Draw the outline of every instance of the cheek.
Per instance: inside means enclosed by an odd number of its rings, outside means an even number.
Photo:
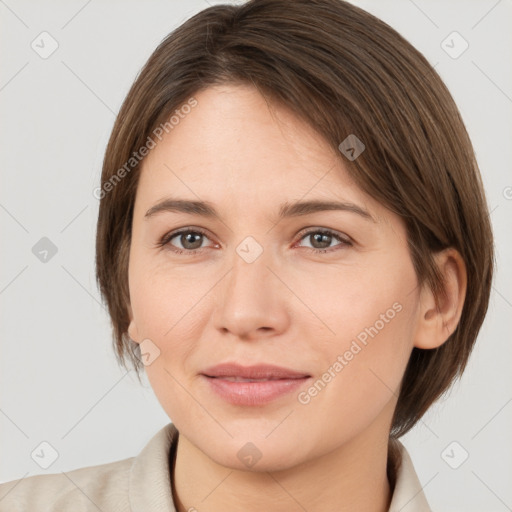
[[[193,417],[198,412],[190,406],[190,396],[184,389],[190,385],[185,378],[187,370],[187,362],[194,347],[193,340],[199,338],[201,311],[202,305],[199,298],[205,293],[195,287],[193,278],[183,279],[156,267],[149,262],[138,261],[134,257],[130,271],[130,292],[133,312],[140,340],[152,340],[148,345],[157,356],[151,358],[150,364],[145,364],[144,370],[157,399],[170,418],[178,423],[183,412]],[[201,418],[191,418],[199,422]]]
[[[208,289],[203,278],[192,272],[180,272],[170,268],[163,254],[152,257],[135,251],[129,266],[130,297],[138,330],[144,337],[159,340],[166,345],[171,344],[178,331],[190,328],[198,318],[196,307]]]
[[[397,266],[393,258],[363,272],[353,272],[327,281],[322,300],[318,298],[318,292],[309,296],[317,298],[315,305],[320,316],[331,332],[326,331],[322,337],[317,337],[315,350],[320,356],[322,371],[313,389],[305,390],[304,401],[332,411],[333,415],[340,418],[349,413],[362,424],[372,420],[389,401],[395,399],[413,346],[417,309],[417,298],[414,292],[416,278],[412,264],[404,255],[401,265]]]
[[[165,261],[156,263],[154,258],[135,255],[130,263],[129,277],[132,308],[140,340],[148,339],[157,346],[159,356],[152,364],[145,367],[149,378],[154,379],[157,391],[162,385],[168,388],[172,379],[171,375],[179,379],[178,375],[186,372],[188,357],[194,348],[195,340],[199,339],[205,322],[209,317],[205,310],[207,302],[204,298],[211,286],[202,276],[192,272],[181,272],[171,269]]]
[[[194,286],[190,286],[191,280],[181,283],[174,278],[172,283],[164,276],[160,279],[156,273],[140,284],[136,305],[137,309],[139,331],[144,338],[149,338],[158,348],[159,356],[144,368],[151,386],[160,404],[171,420],[180,427],[189,422],[200,424],[205,421],[200,408],[191,407],[190,383],[189,378],[193,369],[190,363],[191,355],[196,349],[196,340],[200,339],[200,334],[203,329],[202,319],[208,318],[204,311],[205,304],[199,300],[205,292],[200,293]]]
[[[301,404],[306,402],[318,411],[329,411],[332,421],[332,435],[336,436],[337,429],[341,423],[354,434],[370,424],[390,403],[394,403],[398,395],[400,383],[412,349],[416,307],[410,300],[406,302],[404,294],[398,292],[386,298],[353,307],[353,314],[342,313],[336,327],[344,334],[338,336],[336,342],[324,342],[322,349],[325,370],[301,398]],[[392,301],[393,296],[400,299]]]

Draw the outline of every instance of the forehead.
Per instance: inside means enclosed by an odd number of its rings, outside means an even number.
[[[272,203],[303,199],[349,200],[373,210],[378,218],[382,213],[380,206],[357,186],[346,169],[341,156],[309,125],[283,106],[268,102],[254,87],[243,85],[224,85],[207,88],[194,95],[197,105],[181,117],[149,153],[143,162],[137,194],[145,203],[159,199],[168,193],[225,204],[235,204],[266,208]]]

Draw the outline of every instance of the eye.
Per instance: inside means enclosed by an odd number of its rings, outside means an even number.
[[[331,230],[322,228],[323,229],[316,228],[302,233],[300,240],[309,239],[311,243],[310,249],[315,253],[321,253],[332,252],[338,250],[344,246],[351,246],[352,244],[348,237],[344,237]],[[340,243],[333,246],[330,244],[335,240],[339,241]]]
[[[164,235],[157,245],[161,247],[167,246],[169,249],[178,254],[186,253],[192,255],[199,253],[206,247],[202,244],[209,239],[206,232],[198,228],[184,228]],[[302,231],[300,240],[310,240],[311,245],[309,247],[313,253],[321,253],[332,252],[340,249],[345,246],[353,245],[348,237],[344,237],[334,231],[323,228],[315,228],[303,233]],[[332,246],[332,242],[337,240],[339,243]],[[217,243],[216,247],[220,246]]]
[[[190,228],[187,228],[176,231],[164,235],[158,244],[159,247],[168,246],[173,251],[179,254],[181,254],[185,252],[189,254],[195,254],[200,252],[204,248],[203,245],[204,240],[208,238],[205,232],[197,228],[192,229]],[[176,247],[175,243],[182,245]],[[176,242],[172,243],[175,238]]]

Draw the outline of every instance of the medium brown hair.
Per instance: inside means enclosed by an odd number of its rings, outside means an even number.
[[[143,367],[137,353],[139,346],[128,337],[129,311],[128,267],[132,216],[141,163],[131,158],[148,140],[155,128],[164,123],[197,92],[217,83],[252,83],[263,95],[287,107],[317,130],[338,153],[358,186],[405,221],[410,251],[419,284],[427,283],[438,298],[443,292],[443,281],[432,255],[449,246],[460,252],[467,269],[467,291],[460,322],[448,340],[436,349],[426,350],[414,348],[404,375],[391,430],[392,439],[407,432],[464,369],[487,310],[494,266],[493,239],[485,196],[472,145],[457,108],[446,86],[424,56],[388,25],[359,8],[341,0],[253,0],[240,6],[218,5],[203,10],[182,24],[161,42],[137,76],[117,116],[104,157],[96,245],[96,272],[98,284],[112,320],[115,352],[119,363],[125,367],[127,357],[138,373]],[[346,160],[337,147],[351,133],[364,142],[366,149],[355,161]]]

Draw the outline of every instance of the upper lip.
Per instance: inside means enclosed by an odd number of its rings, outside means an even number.
[[[210,377],[237,377],[249,379],[294,379],[310,377],[308,373],[293,370],[288,368],[267,364],[260,364],[248,366],[243,366],[237,363],[233,363],[227,362],[210,367],[200,372],[204,375]]]

